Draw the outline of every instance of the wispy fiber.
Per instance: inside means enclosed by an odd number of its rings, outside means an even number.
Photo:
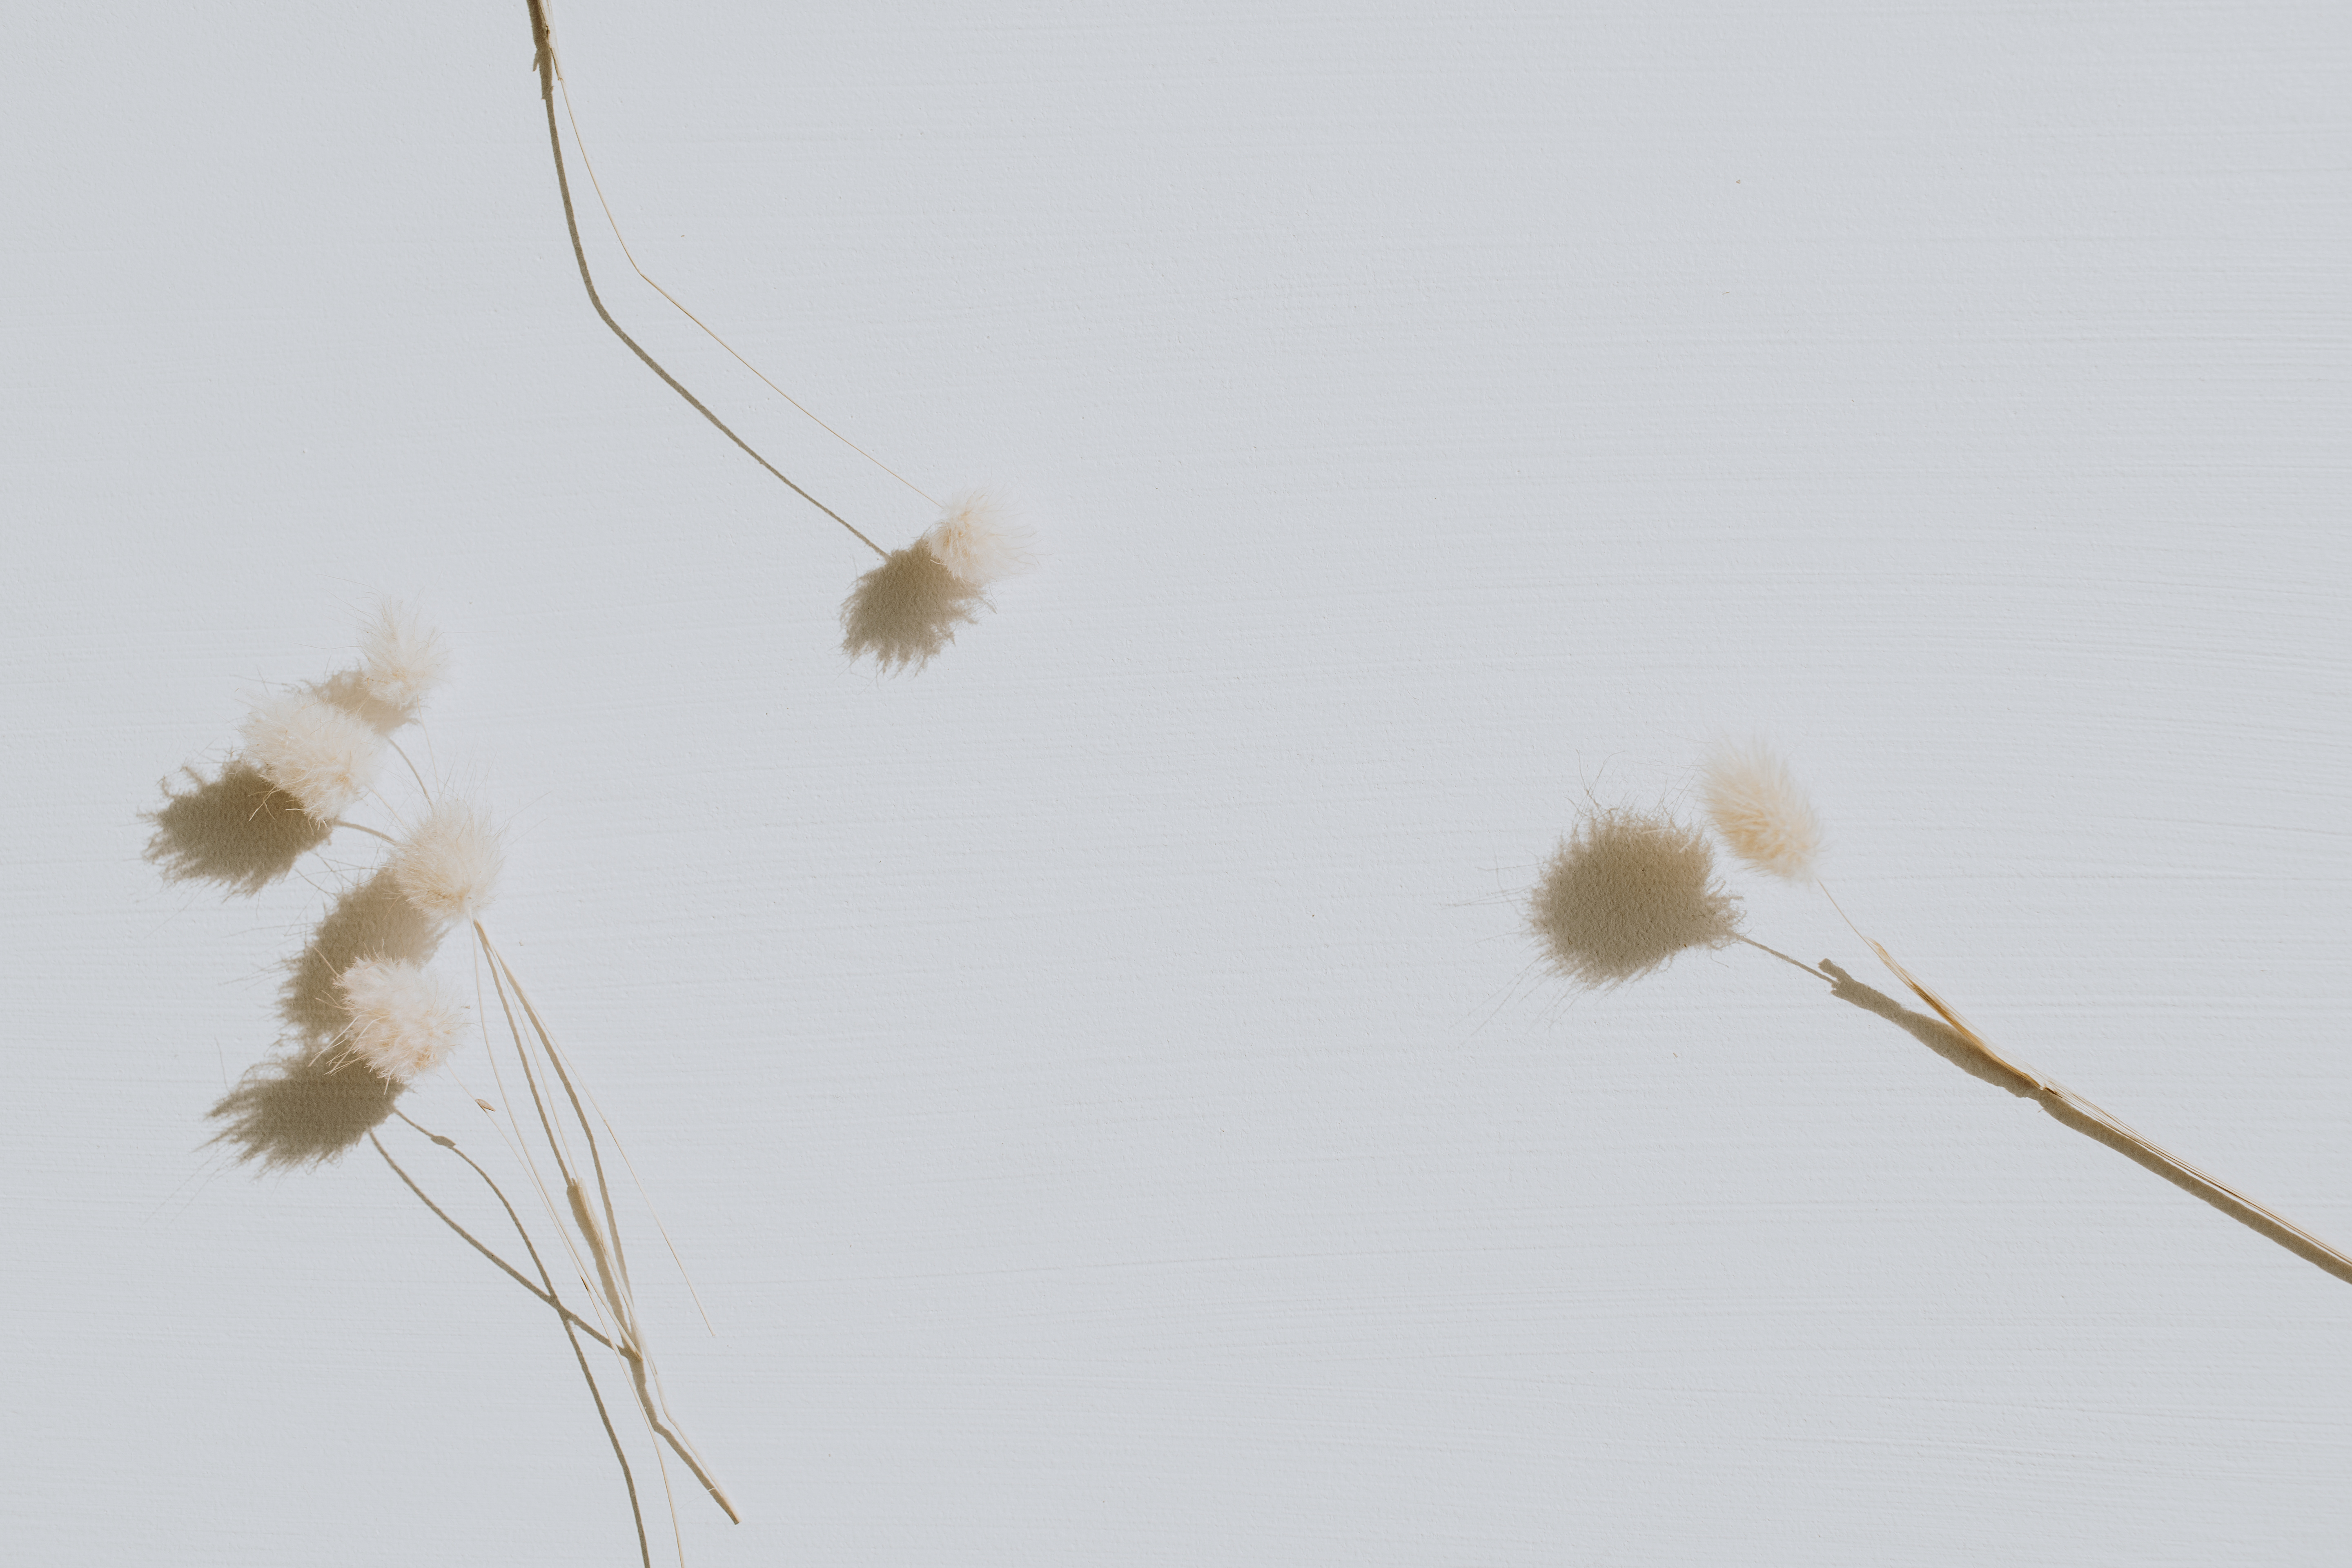
[[[378,605],[362,627],[358,681],[369,697],[406,721],[414,721],[432,691],[447,677],[450,653],[437,631],[425,625],[412,609],[395,603],[384,602]]]
[[[940,517],[919,541],[960,580],[977,590],[985,588],[1034,564],[1033,544],[1026,531],[1013,521],[1010,509],[1001,499],[985,492],[974,491],[950,498]]]
[[[432,958],[441,936],[440,926],[408,900],[388,870],[380,870],[345,890],[327,910],[300,953],[289,960],[278,1006],[291,1037],[310,1049],[324,1049],[346,1027],[348,1016],[340,985],[341,976],[354,963],[373,958],[421,963]]]

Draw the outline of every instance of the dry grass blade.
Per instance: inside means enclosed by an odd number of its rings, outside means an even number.
[[[1885,965],[1964,1040],[1995,1064],[2032,1084],[2036,1089],[2048,1090],[2053,1087],[2049,1080],[2031,1068],[1999,1052],[1949,1005],[1900,964],[1882,944],[1865,936],[1862,939],[1871,946]]]
[[[2085,1098],[1997,1050],[1948,1004],[1916,978],[1876,941],[1864,937],[1884,963],[1960,1038],[1989,1060],[2032,1086],[2042,1108],[2055,1119],[2108,1145],[2266,1235],[2333,1274],[2352,1283],[2352,1256],[2168,1150]]]

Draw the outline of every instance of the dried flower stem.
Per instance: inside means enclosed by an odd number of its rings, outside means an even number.
[[[676,1431],[639,1326],[616,1215],[596,1135],[557,1044],[520,982],[478,921],[473,925],[504,1005],[509,987],[564,1093],[586,1144],[604,1222],[601,1227],[588,1204],[586,1190],[553,1127],[511,1006],[506,1011],[516,1048],[566,1189],[566,1203],[575,1228],[587,1246],[601,1286],[600,1303],[610,1314],[617,1342],[614,1347],[628,1365],[644,1417],[651,1430],[669,1445],[732,1522],[740,1522],[740,1515],[688,1441]]]
[[[1819,972],[1797,960],[1789,954],[1740,933],[1735,933],[1735,940],[1769,954],[1817,978],[1821,977]]]
[[[563,100],[566,119],[592,187],[621,251],[636,275],[708,337],[805,417],[886,474],[935,507],[940,502],[821,418],[770,378],[642,268],[630,247],[604,192],[577,120],[559,58],[550,50],[556,86]]]
[[[426,1207],[475,1248],[557,1311],[623,1475],[640,1550],[642,1568],[650,1568],[650,1551],[634,1475],[588,1362],[578,1342],[578,1331],[584,1331],[610,1349],[618,1349],[604,1335],[578,1319],[554,1294],[555,1287],[527,1231],[495,1181],[449,1139],[426,1131],[404,1113],[394,1113],[432,1142],[458,1154],[490,1187],[515,1225],[546,1289],[533,1287],[520,1272],[477,1239],[439,1207],[393,1158],[373,1131],[367,1135],[383,1159]]]
[[[888,552],[770,463],[657,362],[612,316],[595,288],[583,245],[568,179],[554,105],[555,55],[542,0],[527,0],[536,50],[535,58],[567,229],[583,285],[598,317],[642,363],[723,435],[769,473],[887,560]]]
[[[1854,933],[1869,945],[1891,972],[1936,1015],[1934,1023],[1905,1010],[1826,959],[1817,970],[1742,935],[1739,940],[1830,983],[1838,997],[1900,1022],[1917,1020],[1912,1032],[1937,1027],[1977,1064],[1969,1070],[2021,1098],[2032,1098],[2053,1119],[2111,1148],[2338,1279],[2352,1284],[2352,1256],[2176,1154],[2083,1096],[1997,1049],[1948,1003],[1908,971],[1884,946],[1858,931]],[[1933,1047],[1951,1057],[1945,1044],[1920,1034]]]

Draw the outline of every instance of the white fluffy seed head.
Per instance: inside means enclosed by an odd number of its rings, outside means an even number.
[[[323,822],[333,820],[366,792],[373,778],[383,750],[382,737],[363,721],[312,692],[287,693],[265,701],[251,711],[242,728],[243,757],[277,787],[294,798],[308,816]]]
[[[433,690],[446,676],[450,660],[447,647],[436,631],[424,624],[413,611],[394,602],[381,603],[362,626],[359,683],[369,697],[394,711],[403,722],[414,720]]]
[[[1703,766],[1703,795],[1709,819],[1733,854],[1752,867],[1795,882],[1811,879],[1822,847],[1822,830],[1813,808],[1785,765],[1761,743],[1718,750]]]
[[[346,968],[338,984],[351,1018],[342,1037],[345,1052],[387,1080],[405,1084],[444,1062],[461,1042],[466,1012],[425,969],[412,963],[365,958]]]
[[[1008,508],[999,499],[976,490],[950,498],[939,520],[921,536],[920,542],[961,582],[973,588],[985,587],[1034,563],[1029,532],[1013,522]]]
[[[390,875],[408,904],[436,921],[452,922],[475,919],[492,899],[503,862],[499,834],[485,814],[468,803],[445,799],[395,847],[389,864]]]

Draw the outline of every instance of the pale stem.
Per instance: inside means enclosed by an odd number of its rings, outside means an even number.
[[[547,1288],[544,1292],[531,1286],[518,1271],[481,1244],[435,1204],[394,1160],[373,1131],[368,1134],[379,1153],[427,1207],[470,1244],[537,1296],[555,1309],[588,1387],[602,1424],[622,1471],[640,1549],[642,1568],[650,1568],[650,1552],[634,1475],[592,1371],[580,1346],[574,1325],[612,1348],[612,1342],[580,1321],[553,1296],[553,1283],[521,1223],[494,1181],[449,1139],[428,1132],[401,1111],[401,1119],[438,1144],[456,1152],[488,1184],[511,1218]]]
[[[401,759],[409,769],[429,807],[433,802],[433,794],[424,776],[408,754],[395,741],[387,736],[386,743]]]
[[[2352,1257],[2165,1148],[2074,1091],[2000,1053],[1939,996],[1909,973],[1883,945],[1855,930],[1855,933],[1936,1016],[1935,1021],[1909,1012],[1825,960],[1818,972],[1769,948],[1762,949],[1811,974],[1829,977],[1838,998],[1889,1018],[1969,1070],[2037,1103],[2053,1119],[2106,1145],[2335,1277],[2352,1283]],[[1956,1054],[1919,1028],[1937,1029],[1963,1048]],[[1874,998],[1881,1006],[1861,1000],[1857,993]],[[1969,1057],[1980,1066],[1969,1068]]]
[[[553,99],[554,58],[542,0],[528,0],[546,119],[567,229],[583,285],[598,317],[648,369],[762,468],[887,560],[887,552],[779,470],[739,436],[658,363],[613,318],[594,286],[580,234],[567,175]]]

